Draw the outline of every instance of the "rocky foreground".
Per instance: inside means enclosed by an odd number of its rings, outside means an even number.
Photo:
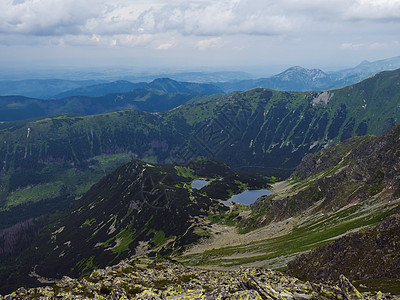
[[[0,300],[7,299],[151,299],[269,299],[400,299],[399,297],[379,292],[375,294],[369,293],[361,293],[342,275],[338,285],[332,285],[305,283],[293,277],[287,276],[279,272],[262,269],[242,269],[235,271],[214,271],[189,268],[169,262],[130,265],[124,261],[117,265],[94,271],[90,276],[79,279],[64,277],[53,285],[27,289],[21,288],[7,296],[0,296]]]

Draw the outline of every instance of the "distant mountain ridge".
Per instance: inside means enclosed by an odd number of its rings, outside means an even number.
[[[16,81],[0,80],[0,96],[7,96],[11,95],[45,99],[49,98],[56,94],[73,89],[77,88],[96,84],[100,84],[106,82],[103,80],[72,80],[50,79],[28,79],[26,80]]]
[[[203,93],[221,93],[221,90],[215,90],[217,86],[226,93],[234,91],[243,91],[261,87],[285,91],[303,91],[336,89],[359,82],[382,71],[394,70],[400,67],[400,56],[371,62],[364,61],[355,67],[333,72],[324,72],[318,69],[308,69],[297,66],[288,69],[276,75],[266,78],[256,78],[244,72],[199,72],[165,73],[157,75],[126,76],[123,71],[120,76],[112,75],[119,80],[111,82],[107,80],[80,81],[62,80],[54,79],[42,80],[0,81],[0,96],[17,95],[33,98],[48,99],[82,95],[91,96],[102,96],[112,93],[122,93],[147,85],[149,81],[154,81],[160,78],[170,78],[174,80],[195,83],[208,83],[214,86],[213,91]],[[97,78],[96,74],[92,74],[93,78]]]
[[[181,82],[166,78],[158,78],[149,83],[144,82],[134,83],[122,80],[114,82],[89,86],[68,91],[54,96],[53,98],[57,98],[57,99],[74,96],[101,96],[112,93],[123,93],[131,91],[138,88],[159,90],[168,93],[185,93],[194,95],[199,94],[222,94],[225,92],[220,88],[211,84],[187,82]]]
[[[217,83],[225,92],[240,91],[248,90],[254,88],[260,87],[286,91],[318,91],[335,89],[354,84],[366,79],[382,71],[394,70],[400,68],[400,57],[396,57],[372,62],[365,61],[353,68],[326,73],[318,69],[308,69],[297,66],[289,68],[281,73],[268,78],[264,78],[244,80],[238,80],[233,82]]]
[[[150,83],[145,83],[135,84],[125,81],[121,81],[87,87],[63,94],[63,96],[70,94],[75,95],[83,94],[83,96],[69,96],[65,98],[52,100],[45,100],[28,98],[20,96],[0,96],[0,121],[6,122],[15,121],[65,113],[88,115],[98,114],[121,110],[133,109],[152,112],[158,112],[171,109],[188,102],[192,102],[213,99],[224,93],[221,89],[209,84],[203,84],[180,82],[165,78],[163,79],[158,79]],[[110,94],[103,95],[109,91],[127,91]]]
[[[90,85],[70,90],[54,95],[50,98],[59,99],[75,96],[103,96],[108,94],[117,93],[125,93],[143,87],[148,83],[144,82],[134,83],[128,81],[122,80],[117,80],[119,81],[103,83],[94,85]]]
[[[226,91],[232,91],[247,90],[258,87],[271,88],[269,89],[288,91],[296,91],[319,90],[328,85],[331,81],[331,76],[318,69],[306,69],[299,66],[295,66],[290,68],[279,74],[273,76],[269,78],[265,78],[225,83],[219,83],[218,85]]]

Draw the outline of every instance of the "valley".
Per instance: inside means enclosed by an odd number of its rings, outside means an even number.
[[[399,70],[390,72],[383,72],[356,85],[328,92],[282,92],[259,88],[245,92],[235,93],[204,102],[190,103],[165,112],[153,113],[128,110],[89,116],[65,115],[46,117],[14,123],[6,123],[6,128],[0,131],[0,160],[1,176],[0,206],[7,209],[35,195],[35,202],[62,196],[78,197],[103,176],[123,163],[135,158],[156,163],[184,162],[202,156],[214,158],[242,171],[257,170],[269,176],[287,177],[305,155],[356,135],[378,134],[395,125],[399,117],[398,98],[400,94]],[[27,176],[21,175],[22,168]]]
[[[76,277],[74,288],[86,289],[93,275],[112,266],[128,269],[117,276],[128,276],[154,268],[159,271],[190,268],[197,278],[199,270],[220,272],[241,278],[243,268],[263,282],[242,279],[226,289],[232,293],[257,293],[263,295],[269,291],[266,277],[286,281],[289,274],[314,283],[299,286],[306,296],[322,297],[324,289],[332,289],[343,298],[349,292],[341,289],[350,279],[349,287],[358,295],[362,292],[381,292],[398,294],[399,264],[393,263],[399,251],[398,226],[400,182],[399,178],[400,116],[400,70],[382,72],[354,85],[330,91],[288,92],[260,88],[223,95],[185,94],[185,101],[158,111],[142,110],[95,111],[81,115],[65,114],[4,122],[0,134],[0,216],[4,216],[0,223],[0,294],[11,293],[23,285],[37,290],[18,290],[21,295],[49,292],[55,297],[58,292],[72,293],[62,276]],[[368,257],[377,261],[375,269],[366,269],[357,264],[349,268],[341,264],[344,254],[335,241],[380,241],[384,241],[364,248]],[[178,282],[173,281],[159,285],[154,281],[134,290],[114,284],[102,293],[110,295],[117,285],[120,293],[140,294],[155,286],[159,296]],[[246,190],[272,190],[248,205],[224,202]],[[179,84],[168,80],[163,80],[165,91],[134,90],[172,97],[166,86]],[[196,286],[199,294],[218,293],[215,286],[207,288]],[[324,259],[333,253],[337,255],[335,263],[324,269]],[[365,293],[365,299],[375,299],[376,294]],[[351,270],[361,269],[365,274],[361,277]],[[387,258],[384,262],[378,260],[376,252]],[[191,185],[198,180],[205,181],[199,186]],[[267,268],[284,273],[268,273]],[[100,286],[90,288],[101,293]],[[392,247],[383,247],[388,240]],[[54,286],[40,287],[54,282]]]

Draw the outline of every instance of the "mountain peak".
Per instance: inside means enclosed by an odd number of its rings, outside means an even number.
[[[170,78],[166,77],[162,77],[160,78],[155,79],[151,82],[150,83],[150,84],[161,83],[176,83],[178,82]]]
[[[367,65],[371,63],[371,62],[367,60],[364,60],[358,65],[362,66],[360,65]]]

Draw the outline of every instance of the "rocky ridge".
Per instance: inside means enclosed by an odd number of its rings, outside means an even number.
[[[79,279],[74,279],[65,276],[53,285],[28,289],[22,287],[7,296],[0,296],[0,300],[23,299],[135,299],[206,299],[210,300],[217,299],[350,299],[400,299],[399,297],[381,293],[361,293],[342,275],[338,285],[315,284],[301,281],[293,277],[283,275],[282,273],[264,269],[244,268],[234,271],[215,271],[190,268],[170,262],[164,262],[158,263],[154,261],[148,260],[133,264],[129,264],[125,261],[114,266],[92,272],[90,276]]]

